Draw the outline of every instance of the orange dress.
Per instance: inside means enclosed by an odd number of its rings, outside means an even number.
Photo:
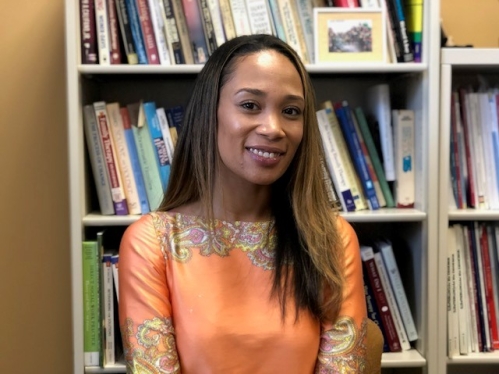
[[[276,238],[272,222],[229,222],[217,220],[214,241],[210,242],[207,228],[201,218],[172,212],[159,212],[145,215],[127,228],[120,245],[119,300],[120,322],[128,373],[239,374],[279,373],[292,374],[331,373],[363,373],[365,364],[366,309],[359,246],[354,230],[343,218],[337,218],[345,246],[345,284],[343,305],[336,323],[321,323],[307,311],[301,311],[295,322],[293,300],[289,302],[287,319],[282,320],[279,302],[271,294],[273,266],[273,250]]]

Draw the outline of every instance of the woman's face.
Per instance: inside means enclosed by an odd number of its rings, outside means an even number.
[[[235,69],[226,84],[221,88],[217,114],[218,118],[218,147],[221,160],[220,180],[241,183],[248,183],[256,185],[270,185],[284,174],[292,160],[303,136],[305,99],[303,86],[299,73],[289,59],[274,50],[266,50],[243,57],[236,61]]]

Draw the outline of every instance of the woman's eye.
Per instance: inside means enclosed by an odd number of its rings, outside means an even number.
[[[293,116],[297,116],[301,114],[301,110],[297,108],[293,107],[288,108],[284,109],[283,113],[287,115]]]
[[[241,105],[244,109],[250,110],[254,110],[258,108],[257,107],[255,103],[251,102],[246,102]]]

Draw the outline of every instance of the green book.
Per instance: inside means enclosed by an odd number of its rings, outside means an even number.
[[[82,246],[83,284],[83,312],[84,319],[83,323],[84,335],[84,362],[85,366],[100,366],[101,338],[101,330],[102,326],[101,321],[100,292],[100,273],[99,246],[97,241],[83,241]]]
[[[378,178],[379,183],[384,197],[386,201],[386,207],[391,208],[395,207],[393,196],[385,176],[384,170],[382,165],[378,154],[364,114],[362,108],[358,107],[355,109],[355,113],[358,123],[359,127],[363,137],[371,159],[374,170]]]

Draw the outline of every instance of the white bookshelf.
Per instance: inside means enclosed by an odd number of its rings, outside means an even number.
[[[438,285],[439,291],[438,320],[442,322],[438,325],[438,345],[443,348],[439,351],[439,373],[497,373],[499,369],[493,365],[499,364],[499,353],[475,353],[450,357],[447,356],[447,335],[446,272],[447,228],[451,222],[476,221],[499,221],[499,210],[459,209],[449,207],[450,181],[450,131],[451,115],[450,100],[453,84],[468,82],[474,82],[472,77],[478,74],[486,74],[493,77],[499,82],[499,49],[455,48],[442,48],[441,53],[440,81],[441,86],[440,101],[440,152],[439,161],[440,165],[439,200],[439,237],[438,241],[439,255]]]
[[[434,317],[439,307],[437,282],[438,276],[438,207],[439,91],[439,50],[440,46],[439,1],[424,0],[423,62],[406,64],[362,64],[306,65],[317,92],[317,101],[347,99],[352,106],[365,104],[365,89],[374,84],[389,83],[394,107],[413,109],[416,114],[416,202],[414,209],[386,209],[342,214],[347,220],[360,227],[372,227],[401,235],[407,240],[407,252],[398,255],[411,259],[408,287],[412,296],[413,312],[419,336],[414,349],[404,352],[383,354],[382,366],[387,373],[439,373],[439,346],[437,336],[439,321]],[[82,261],[81,256],[81,244],[87,230],[95,230],[101,227],[126,226],[137,220],[139,216],[104,216],[98,213],[88,166],[85,157],[86,147],[84,141],[82,121],[82,106],[98,100],[115,100],[124,104],[147,97],[163,106],[175,105],[181,100],[186,102],[190,86],[202,66],[196,65],[172,66],[117,66],[81,65],[80,58],[78,0],[66,0],[66,39],[68,131],[70,201],[71,254],[74,373],[125,373],[125,365],[116,365],[110,368],[83,367]]]

